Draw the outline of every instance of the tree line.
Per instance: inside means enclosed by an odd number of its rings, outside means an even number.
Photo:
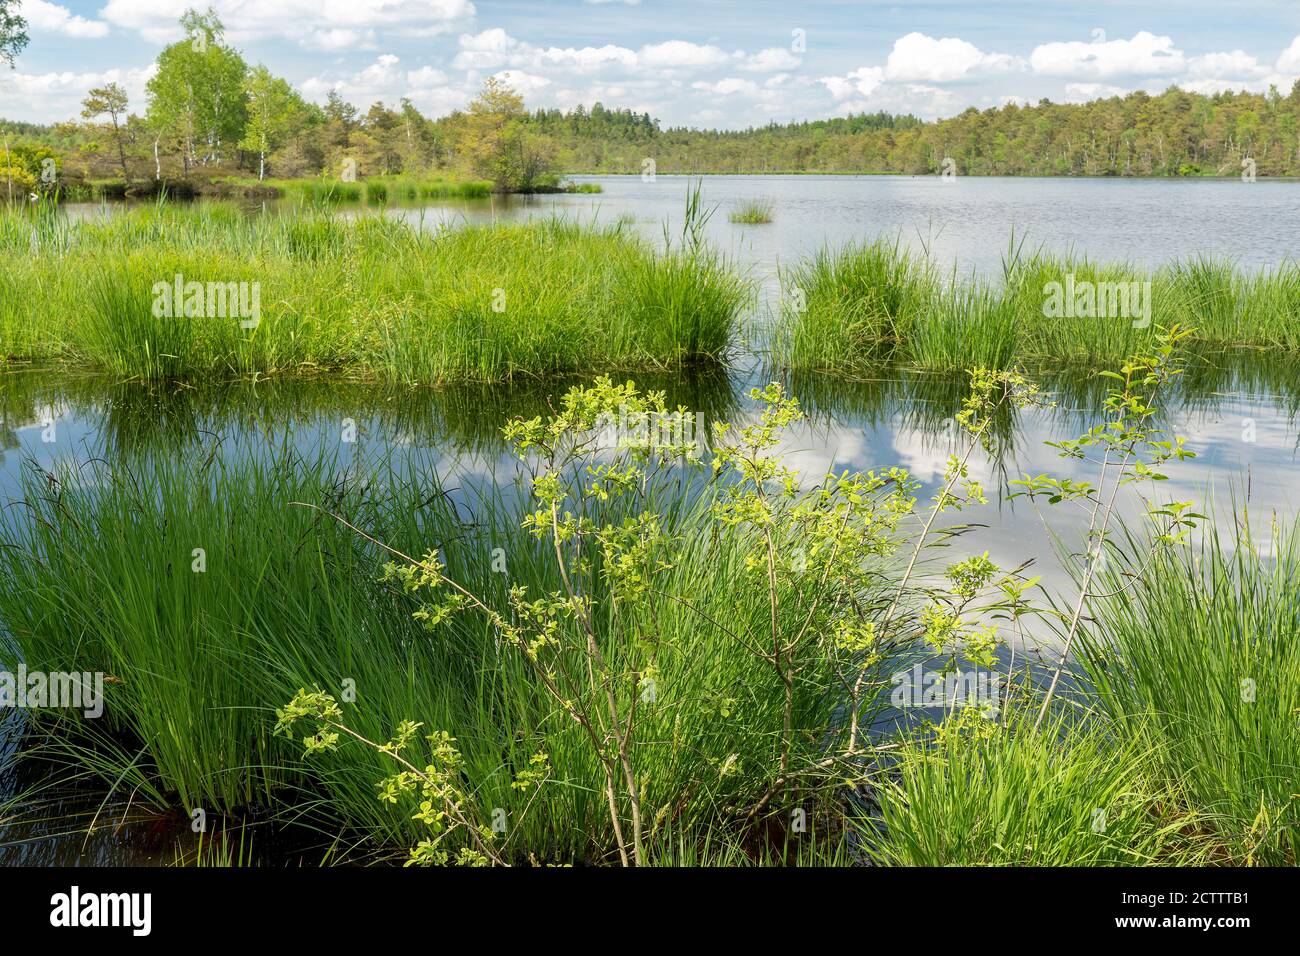
[[[1232,92],[1202,95],[1174,87],[1154,96],[1142,91],[1080,104],[1058,104],[1045,99],[1033,105],[1009,105],[983,111],[972,108],[945,120],[924,122],[911,115],[861,114],[836,119],[771,125],[734,131],[662,127],[642,114],[594,107],[589,111],[533,113],[529,120],[554,141],[556,163],[567,172],[638,173],[651,158],[658,173],[745,173],[786,172],[935,174],[947,165],[964,175],[1127,176],[1239,175],[1248,169],[1259,176],[1300,176],[1300,81],[1284,95],[1274,87],[1266,93]]]
[[[364,112],[332,90],[323,105],[310,102],[264,65],[250,65],[227,41],[217,14],[188,9],[180,20],[184,38],[161,50],[139,114],[117,83],[91,90],[82,104],[81,121],[49,125],[0,122],[5,139],[0,175],[21,188],[38,188],[52,159],[63,182],[115,178],[125,182],[228,175],[284,178],[449,173],[491,180],[502,190],[528,190],[555,180],[555,169],[570,173],[641,173],[650,166],[662,173],[739,173],[794,172],[934,174],[948,168],[965,175],[1134,176],[1236,175],[1246,170],[1261,176],[1300,175],[1300,89],[1196,94],[1173,87],[1158,95],[1139,92],[1078,104],[1013,104],[932,121],[881,112],[728,131],[665,126],[647,113],[602,106],[526,111],[522,98],[504,82],[491,78],[467,108],[436,119],[424,115],[405,97],[395,110],[378,101]],[[28,39],[11,0],[0,0],[0,59],[11,63]]]
[[[240,175],[287,178],[327,175],[341,178],[449,173],[493,181],[500,190],[525,191],[554,183],[552,145],[531,126],[521,95],[492,77],[466,109],[436,120],[426,117],[405,97],[395,110],[377,102],[364,113],[331,90],[324,105],[306,101],[288,82],[260,64],[251,66],[225,39],[224,26],[215,12],[188,9],[179,20],[185,36],[159,53],[154,74],[147,83],[144,114],[133,112],[126,91],[116,82],[90,90],[82,104],[80,121],[48,125],[0,122],[6,145],[0,157],[0,178],[27,191],[44,187],[44,161],[54,158],[60,185],[115,178],[126,183]]]

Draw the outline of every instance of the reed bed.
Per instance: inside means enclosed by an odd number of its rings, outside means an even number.
[[[477,199],[489,197],[494,189],[491,181],[461,180],[441,177],[423,178],[404,176],[371,177],[350,182],[336,179],[299,179],[266,181],[285,196],[317,203],[361,202],[376,203],[397,202],[414,202],[433,199]]]
[[[1142,726],[1157,744],[1151,765],[1162,783],[1184,789],[1187,803],[1204,817],[1204,829],[1221,848],[1218,861],[1238,865],[1296,865],[1300,860],[1300,629],[1300,527],[1294,524],[1257,531],[1241,517],[1222,532],[1210,531],[1194,548],[1172,552],[1161,550],[1148,560],[1149,541],[1130,534],[1111,560],[1105,591],[1118,593],[1099,608],[1097,627],[1083,648],[1083,668],[1099,709],[1126,735]],[[1144,587],[1123,586],[1150,559]]]
[[[560,586],[552,554],[518,523],[519,503],[507,485],[456,500],[439,490],[433,464],[406,471],[283,447],[139,456],[114,469],[97,460],[75,471],[28,471],[23,497],[0,514],[0,621],[30,670],[101,670],[108,676],[105,718],[91,722],[59,709],[37,712],[25,753],[74,778],[158,807],[238,817],[257,807],[318,827],[380,857],[420,836],[408,812],[375,799],[375,784],[388,770],[385,759],[361,748],[303,762],[298,744],[272,736],[274,705],[302,687],[330,688],[344,700],[350,727],[379,741],[405,718],[454,734],[477,800],[520,822],[508,845],[513,859],[606,862],[611,838],[597,767],[577,728],[557,714],[530,671],[479,618],[457,618],[431,635],[412,618],[413,600],[375,572],[387,555],[371,542],[303,502],[333,512],[407,554],[437,545],[450,575],[496,602],[514,585],[541,594]],[[831,809],[845,824],[755,845],[736,816],[772,782],[783,689],[775,674],[702,616],[761,630],[771,609],[742,585],[749,551],[734,539],[711,534],[708,489],[667,483],[656,491],[656,511],[693,543],[664,585],[668,598],[695,604],[659,619],[660,686],[673,688],[673,706],[647,712],[637,756],[655,818],[650,861],[658,864],[849,863],[866,856],[883,865],[1151,865],[1295,863],[1300,701],[1300,532],[1293,528],[1261,542],[1243,531],[1237,548],[1211,533],[1191,552],[1163,551],[1139,578],[1130,573],[1147,552],[1136,534],[1110,564],[1104,602],[1082,648],[1075,689],[1042,729],[1031,726],[1036,694],[1030,681],[1012,687],[1004,716],[950,715],[944,724],[883,734],[861,805]],[[801,760],[815,761],[842,712],[840,676],[813,654],[804,662],[794,722]],[[516,792],[511,778],[540,749],[549,755],[555,778],[537,794]],[[874,666],[875,684],[916,658],[902,646]],[[866,722],[885,727],[887,690],[868,703]],[[615,619],[600,618],[610,654],[626,644]]]
[[[1200,819],[1180,805],[1177,781],[1162,780],[1148,770],[1157,748],[1139,726],[1124,727],[1124,735],[1100,721],[1060,717],[1035,731],[1031,713],[1023,709],[1001,723],[977,718],[984,725],[971,735],[923,730],[907,736],[882,768],[878,785],[872,790],[877,812],[857,819],[868,854],[880,866],[1120,866],[1189,865],[1206,862],[1211,848],[1190,837]]]
[[[774,219],[774,203],[767,199],[751,199],[743,202],[729,214],[730,222],[738,224],[770,224]]]
[[[1210,522],[1186,549],[1157,549],[1142,529],[1124,527],[1111,547],[1093,608],[1095,619],[1084,635],[1069,697],[1042,728],[1033,728],[1035,693],[1030,680],[1014,686],[1006,716],[998,722],[977,717],[975,733],[961,734],[945,723],[903,733],[878,770],[869,810],[854,818],[867,854],[880,865],[1121,866],[1162,865],[1294,866],[1300,856],[1300,624],[1300,524],[1276,526],[1257,536],[1243,518],[1222,531]]]
[[[0,215],[0,251],[11,263],[0,277],[0,348],[7,357],[105,371],[122,379],[158,380],[331,373],[404,384],[504,381],[512,378],[614,369],[663,369],[716,360],[726,352],[737,317],[750,296],[750,287],[721,256],[699,245],[658,251],[623,229],[581,226],[560,220],[425,230],[381,215],[344,216],[313,209],[251,216],[232,206],[213,204],[183,208],[161,205],[120,212],[103,221],[70,222],[56,215]],[[158,317],[159,287],[179,277],[210,290],[213,284],[260,294],[258,321],[247,324],[209,301],[177,303]]]
[[[934,370],[958,370],[977,365],[1004,369],[1019,361],[1064,362],[1094,368],[1111,365],[1151,346],[1158,327],[1176,324],[1195,329],[1193,344],[1203,349],[1251,348],[1300,351],[1300,265],[1291,260],[1272,270],[1252,273],[1237,269],[1231,262],[1205,257],[1182,261],[1150,273],[1128,264],[1095,263],[1083,257],[1009,254],[1001,280],[942,276],[925,257],[909,250],[897,239],[883,239],[820,250],[783,274],[781,318],[773,343],[776,362],[794,369],[865,373],[885,359]],[[1059,300],[1053,305],[1053,284],[1059,286]]]
[[[242,450],[229,465],[205,452],[145,457],[129,467],[88,466],[54,485],[43,471],[29,471],[22,501],[0,513],[0,618],[32,670],[101,670],[110,676],[104,718],[88,722],[74,712],[42,711],[32,734],[58,743],[59,764],[99,778],[102,786],[172,807],[238,815],[253,807],[275,807],[280,817],[331,827],[374,853],[410,845],[422,834],[409,809],[378,801],[375,784],[391,771],[384,757],[359,748],[303,763],[301,742],[272,736],[276,708],[303,686],[356,692],[346,714],[356,730],[382,741],[405,718],[454,734],[481,805],[504,810],[512,826],[507,848],[512,859],[607,862],[611,825],[596,763],[580,729],[550,703],[529,668],[483,620],[466,615],[430,634],[413,619],[414,600],[378,575],[387,554],[331,517],[290,502],[317,504],[407,554],[440,547],[451,575],[504,607],[507,587],[524,586],[539,596],[560,587],[552,552],[519,524],[518,502],[501,489],[454,505],[431,470],[400,474],[381,464],[347,466],[333,455],[302,456],[286,448]],[[705,533],[715,522],[702,486],[693,493],[672,481],[655,492],[655,506],[668,528],[697,542],[659,586],[669,595],[654,635],[622,634],[618,619],[598,616],[607,654],[619,655],[635,637],[660,642],[657,680],[665,699],[643,711],[636,758],[651,818],[653,860],[734,859],[746,855],[745,813],[773,783],[785,688],[772,669],[707,619],[761,630],[771,612],[743,568],[752,543]],[[838,677],[815,644],[805,660],[793,720],[796,760],[815,761],[829,727],[842,717]],[[536,793],[519,793],[511,779],[539,749],[548,753],[554,780]],[[841,835],[822,838],[827,859],[843,859]],[[872,720],[884,698],[869,703],[863,716]],[[885,685],[881,660],[872,679]],[[589,595],[599,609],[606,595]]]

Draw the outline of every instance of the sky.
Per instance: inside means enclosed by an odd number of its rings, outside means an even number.
[[[1114,0],[946,0],[942,2],[775,2],[751,0],[209,0],[227,28],[227,38],[251,63],[263,63],[317,103],[334,89],[363,110],[377,100],[394,107],[403,96],[434,117],[464,106],[488,75],[503,76],[524,95],[528,108],[602,104],[649,113],[669,126],[736,128],[870,111],[908,112],[929,119],[1016,102],[1078,102],[1142,89],[1157,93],[1173,85],[1194,91],[1289,89],[1300,76],[1300,0],[1149,0],[1143,4]],[[0,65],[0,118],[44,122],[74,119],[88,88],[112,81],[125,87],[134,113],[146,109],[145,86],[160,48],[180,38],[179,15],[197,0],[18,0],[31,41],[12,71]]]

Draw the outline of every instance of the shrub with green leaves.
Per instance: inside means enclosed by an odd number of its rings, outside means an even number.
[[[913,650],[916,595],[908,587],[922,544],[916,544],[900,583],[884,585],[907,538],[901,525],[915,517],[917,483],[903,470],[829,473],[810,486],[776,454],[785,432],[803,413],[778,383],[751,392],[763,408],[751,425],[715,425],[710,462],[701,462],[691,413],[666,409],[662,396],[603,379],[568,392],[553,416],[511,421],[503,431],[531,472],[531,499],[520,525],[549,552],[558,586],[541,593],[518,584],[493,597],[461,584],[437,550],[389,563],[384,576],[422,600],[414,615],[438,640],[450,638],[464,615],[484,621],[497,642],[527,668],[537,691],[550,699],[555,720],[578,736],[606,806],[609,837],[622,864],[646,864],[668,824],[699,820],[701,833],[740,832],[760,825],[788,828],[810,809],[829,809],[832,829],[840,825],[845,780],[859,778],[865,762],[858,728],[880,713],[888,665]],[[984,442],[999,405],[1027,401],[1033,390],[1020,376],[979,371],[960,420],[971,438],[963,458],[954,457],[917,541],[925,542],[939,514],[983,500],[982,489],[968,477],[967,459]],[[984,560],[953,566],[955,613],[926,635],[937,648],[985,661],[997,640],[990,628],[969,628],[961,617],[979,597],[994,593],[992,607],[1007,607],[1007,586],[1018,597],[1027,585]],[[745,722],[726,727],[714,757],[696,765],[692,775],[664,774],[661,751],[702,703],[725,721],[742,708]],[[666,586],[676,568],[710,537],[725,541],[735,577],[722,599],[675,593]],[[709,668],[707,661],[683,662],[667,634],[727,648],[725,659],[745,680],[718,687],[718,704],[684,699],[680,667]],[[700,470],[708,480],[685,525],[663,510],[664,485],[682,487],[674,469]],[[556,760],[556,783],[574,784],[575,764]],[[308,715],[301,695],[288,714]],[[331,711],[324,728],[346,725]]]

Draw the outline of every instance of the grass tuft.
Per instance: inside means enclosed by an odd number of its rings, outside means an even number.
[[[795,369],[861,373],[888,356],[905,365],[944,371],[959,371],[976,364],[1005,369],[1020,361],[1068,363],[1091,369],[1112,366],[1152,346],[1157,328],[1175,324],[1195,330],[1190,345],[1206,351],[1248,347],[1300,350],[1300,267],[1291,261],[1271,271],[1247,275],[1228,262],[1203,256],[1149,272],[1124,263],[1099,264],[1081,257],[1038,254],[1008,260],[1000,283],[977,278],[939,281],[927,260],[904,249],[898,240],[882,240],[817,251],[783,277],[782,325],[774,343],[778,363]],[[1052,313],[1052,286],[1076,304]],[[1095,305],[1080,305],[1089,290],[1096,295]]]
[[[774,205],[771,200],[763,199],[752,199],[744,202],[735,210],[731,212],[729,218],[732,223],[743,224],[767,224],[772,222],[774,218]]]
[[[157,380],[330,373],[397,383],[438,385],[609,370],[664,369],[717,360],[727,351],[735,322],[752,291],[725,259],[704,246],[683,247],[660,253],[624,229],[581,226],[560,220],[425,230],[378,214],[345,218],[319,209],[251,216],[227,205],[162,206],[124,211],[103,222],[70,224],[59,238],[61,255],[31,254],[32,245],[43,250],[49,228],[25,218],[0,215],[0,249],[14,264],[0,279],[5,295],[0,310],[0,341],[9,357],[105,371],[123,379]],[[187,282],[257,284],[260,318],[253,328],[211,306],[155,316],[155,286],[172,284],[178,274]]]
[[[1228,536],[1211,529],[1194,549],[1155,551],[1141,587],[1126,587],[1133,570],[1147,562],[1148,543],[1132,536],[1115,552],[1103,591],[1119,593],[1099,607],[1097,628],[1082,648],[1083,667],[1098,706],[1124,735],[1143,727],[1158,745],[1151,766],[1163,783],[1183,786],[1191,806],[1206,817],[1208,828],[1225,849],[1223,861],[1235,864],[1295,865],[1300,859],[1300,637],[1300,527],[1276,527],[1262,540],[1241,520]]]

